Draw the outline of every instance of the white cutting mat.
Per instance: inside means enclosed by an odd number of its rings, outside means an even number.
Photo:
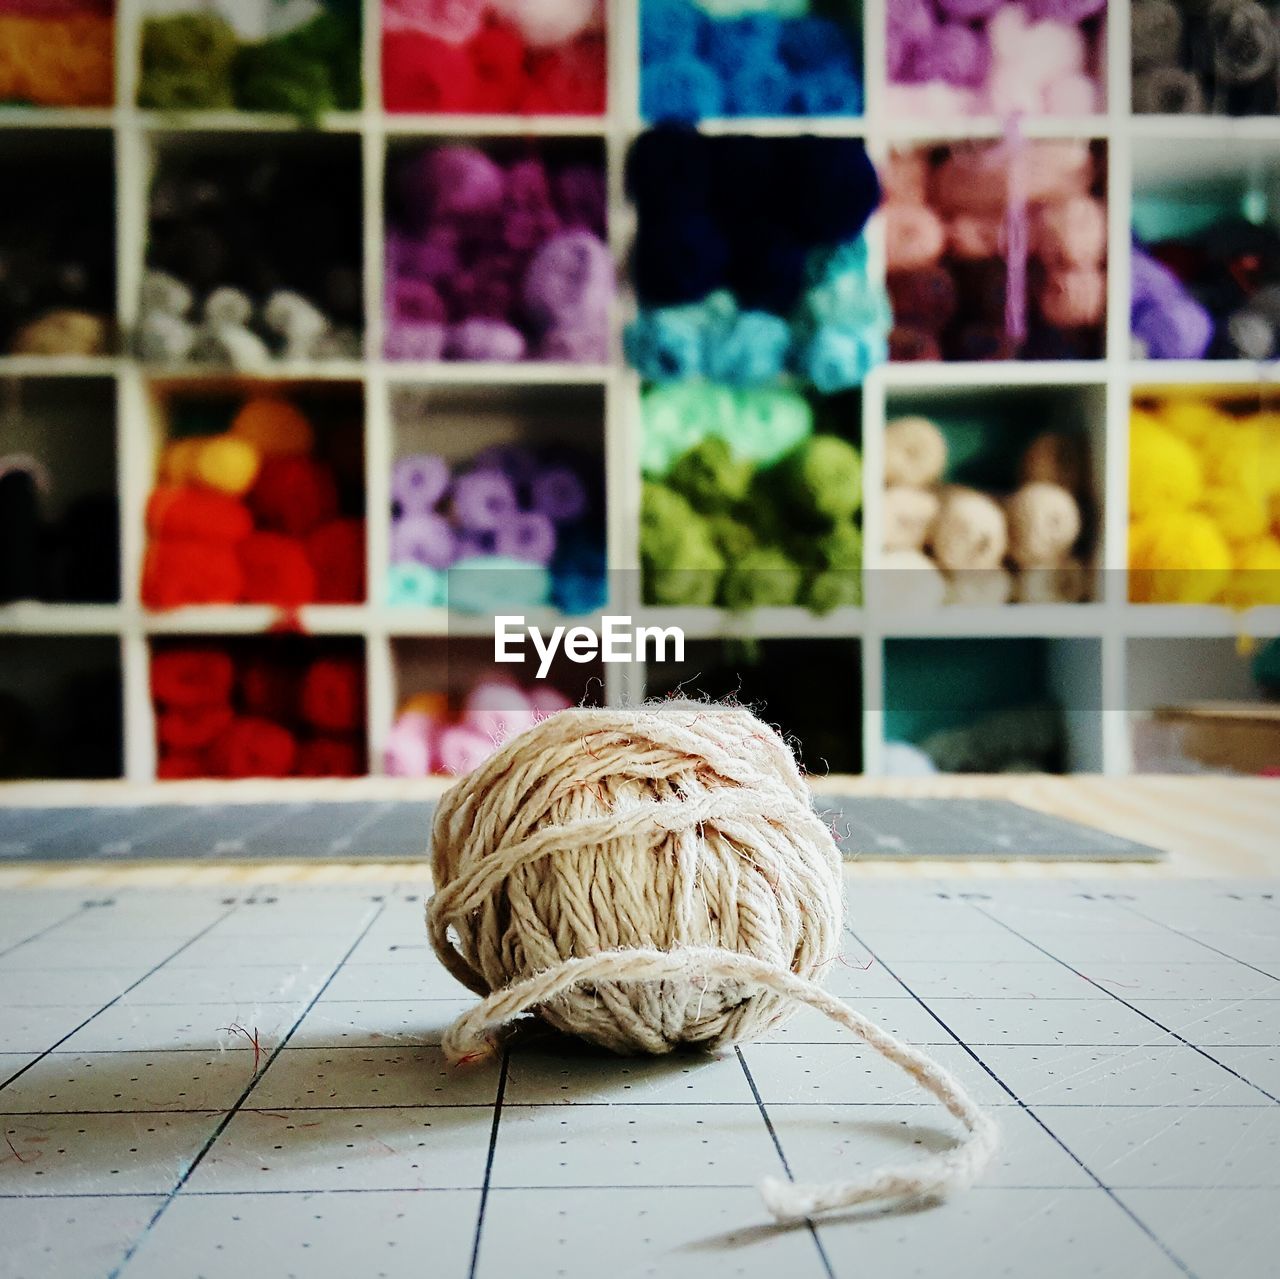
[[[626,1062],[568,1050],[514,1050],[504,1064],[453,1072],[436,1047],[443,1026],[468,1000],[426,949],[418,893],[380,886],[7,891],[0,907],[0,1275],[52,1279],[66,1276],[501,1279],[549,1276],[833,1276],[1243,1276],[1275,1274],[1280,1247],[1280,909],[1269,885],[1235,882],[861,881],[851,874],[851,932],[827,983],[873,1018],[932,1051],[999,1114],[1005,1146],[981,1185],[940,1208],[857,1214],[810,1229],[772,1230],[752,1186],[762,1173],[829,1179],[946,1147],[955,1132],[947,1116],[901,1076],[813,1013],[800,1013],[776,1039],[721,1056]]]

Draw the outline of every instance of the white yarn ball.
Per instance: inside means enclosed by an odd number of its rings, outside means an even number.
[[[884,441],[884,468],[886,484],[925,488],[937,483],[941,478],[946,467],[947,449],[945,438],[939,428],[929,419],[918,416],[898,418],[886,425]]]
[[[946,593],[946,581],[936,564],[923,552],[912,550],[884,553],[881,559],[881,570],[875,574],[874,592],[880,605],[889,610],[905,612],[933,612],[944,604]]]
[[[516,25],[529,45],[536,48],[557,46],[569,42],[587,29],[596,17],[596,0],[492,0],[492,9]]]
[[[432,944],[446,967],[472,990],[486,995],[573,958],[621,950],[673,952],[686,947],[716,948],[755,957],[788,972],[813,979],[839,951],[843,904],[840,856],[830,831],[816,815],[794,758],[780,736],[745,709],[686,700],[618,710],[570,709],[551,716],[515,738],[442,797],[431,834],[434,894],[427,911]],[[709,978],[703,982],[600,982],[567,990],[537,1010],[551,1025],[618,1052],[666,1053],[681,1045],[713,1046],[756,1036],[789,1015],[789,1004],[768,991],[746,989],[740,980]]]
[[[882,747],[882,764],[885,775],[892,777],[919,777],[932,776],[938,774],[938,769],[931,757],[918,746],[904,741],[887,741]]]
[[[939,497],[931,490],[898,485],[886,488],[882,500],[883,524],[883,547],[884,551],[920,550],[927,542],[939,509]]]

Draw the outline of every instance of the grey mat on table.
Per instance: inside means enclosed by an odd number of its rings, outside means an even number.
[[[337,801],[72,808],[0,807],[0,862],[101,860],[136,861],[173,860],[413,860],[427,856],[432,805],[429,801]],[[819,796],[816,806],[835,831],[847,856],[857,858],[912,858],[1155,861],[1165,856],[1160,850],[1004,800]]]

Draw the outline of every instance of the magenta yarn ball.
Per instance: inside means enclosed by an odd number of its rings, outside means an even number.
[[[498,319],[474,317],[453,325],[448,332],[445,353],[447,358],[457,360],[512,362],[523,359],[526,353],[526,341],[523,334],[510,324]]]
[[[595,235],[584,231],[568,231],[550,238],[534,255],[525,274],[523,294],[525,306],[531,316],[541,323],[552,326],[570,321],[606,317],[612,291],[613,274],[610,251]]]
[[[469,146],[445,146],[426,151],[407,171],[406,199],[433,219],[462,218],[499,209],[504,198],[505,184],[502,168],[487,154],[478,148]]]

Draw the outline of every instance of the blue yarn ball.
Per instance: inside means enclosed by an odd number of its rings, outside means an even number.
[[[806,72],[792,83],[789,104],[792,114],[810,116],[847,116],[860,114],[863,108],[862,84],[850,67],[835,63]]]
[[[801,243],[811,246],[856,239],[880,201],[880,184],[875,170],[861,139],[802,137],[788,140],[778,179],[780,191],[786,193],[790,227]]]
[[[834,61],[840,61],[847,67],[853,67],[855,60],[853,43],[847,31],[831,20],[819,17],[801,17],[782,24],[778,46],[778,51],[783,61],[792,71],[803,72],[821,68]]]
[[[745,64],[725,75],[726,113],[730,115],[757,117],[780,116],[788,113],[795,95],[793,77],[779,63]]]
[[[704,370],[705,317],[698,308],[670,307],[643,311],[624,332],[624,349],[631,366],[647,381],[660,383],[678,381],[700,376]]]
[[[568,539],[566,545],[559,551],[552,565],[552,601],[562,612],[572,615],[589,614],[605,607],[608,601],[607,559],[604,548],[595,541],[584,536]]]
[[[696,58],[685,55],[645,65],[642,72],[641,98],[643,115],[650,120],[694,121],[710,116],[722,115],[724,110],[724,91],[720,79],[710,67]]]
[[[753,386],[775,381],[785,369],[791,342],[790,325],[779,316],[759,311],[742,311],[727,323],[712,328],[707,337],[706,362],[707,375],[713,381],[733,386]]]
[[[866,275],[869,268],[869,254],[865,236],[859,236],[854,239],[814,250],[810,253],[806,275],[807,282],[811,285],[818,286],[851,273]]]
[[[388,567],[387,584],[387,600],[392,607],[442,607],[447,603],[446,572],[414,562],[393,563]]]
[[[807,261],[806,248],[775,224],[761,222],[742,225],[734,229],[734,254],[730,277],[730,284],[741,306],[786,315],[794,308],[803,291]]]
[[[737,18],[710,22],[704,30],[703,43],[703,57],[721,76],[726,76],[748,65],[759,71],[766,66],[776,63],[784,24],[772,13],[756,13]]]
[[[625,172],[626,193],[642,216],[654,209],[704,209],[712,196],[711,142],[689,126],[669,123],[658,125],[641,134],[632,145],[628,154]]]
[[[846,328],[824,327],[814,331],[796,351],[796,371],[824,395],[861,385],[869,371],[887,358],[887,341],[883,333]]]
[[[708,20],[704,12],[688,0],[643,0],[640,9],[640,32],[642,60],[644,64],[659,62],[682,56],[695,55],[702,41]]]
[[[700,301],[709,293],[725,285],[730,259],[730,250],[716,222],[705,214],[694,211],[680,216],[649,215],[640,219],[632,255],[632,271],[636,292],[641,302],[648,306],[670,306]]]
[[[786,195],[779,191],[777,178],[780,170],[780,139],[731,134],[708,139],[708,154],[713,207],[726,223],[739,221],[747,208],[763,219],[774,220],[786,209]]]
[[[550,571],[546,567],[503,555],[487,554],[471,556],[457,561],[448,574],[448,600],[451,610],[468,613],[497,614],[521,607],[534,608],[544,606],[550,602],[552,585]]]

